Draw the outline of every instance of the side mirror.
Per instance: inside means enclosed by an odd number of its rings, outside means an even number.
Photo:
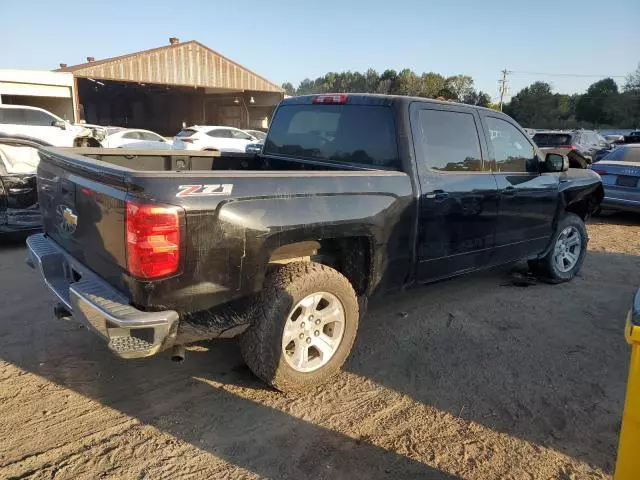
[[[563,172],[569,170],[569,160],[567,156],[556,153],[547,153],[545,157],[545,164],[547,172]]]
[[[67,127],[66,122],[65,122],[61,120],[53,120],[51,124],[52,126],[57,127],[63,130],[66,130]]]

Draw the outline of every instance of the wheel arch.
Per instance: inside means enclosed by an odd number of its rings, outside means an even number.
[[[366,235],[357,235],[353,236],[337,236],[319,239],[300,240],[281,244],[270,250],[267,259],[266,272],[279,265],[302,261],[311,261],[329,266],[341,273],[349,280],[358,295],[367,295],[374,282],[373,275],[374,269],[372,261],[375,253],[373,239]]]

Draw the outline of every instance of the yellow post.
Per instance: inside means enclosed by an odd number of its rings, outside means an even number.
[[[633,321],[638,312],[630,312],[625,326],[625,336],[632,348],[624,410],[622,422],[614,480],[640,480],[640,326],[635,325]],[[639,297],[636,297],[636,304]]]

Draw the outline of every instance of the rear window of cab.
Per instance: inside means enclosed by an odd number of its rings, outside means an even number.
[[[280,106],[270,126],[263,153],[307,159],[360,164],[380,168],[398,169],[398,154],[393,111],[391,107],[383,106],[342,104],[338,105],[296,105]]]

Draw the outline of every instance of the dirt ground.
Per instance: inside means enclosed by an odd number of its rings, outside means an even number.
[[[25,249],[18,245],[0,247],[0,478],[69,479],[224,479],[228,478],[433,479],[598,479],[612,476],[625,387],[629,350],[623,338],[624,319],[633,294],[640,285],[640,218],[615,216],[590,223],[590,251],[580,277],[564,285],[530,284],[517,276],[522,266],[467,276],[373,301],[345,370],[332,384],[300,396],[286,396],[264,388],[243,365],[235,342],[211,342],[191,349],[184,364],[171,364],[167,354],[145,360],[125,361],[114,358],[100,341],[80,325],[51,319],[51,302],[36,273],[24,266]]]

